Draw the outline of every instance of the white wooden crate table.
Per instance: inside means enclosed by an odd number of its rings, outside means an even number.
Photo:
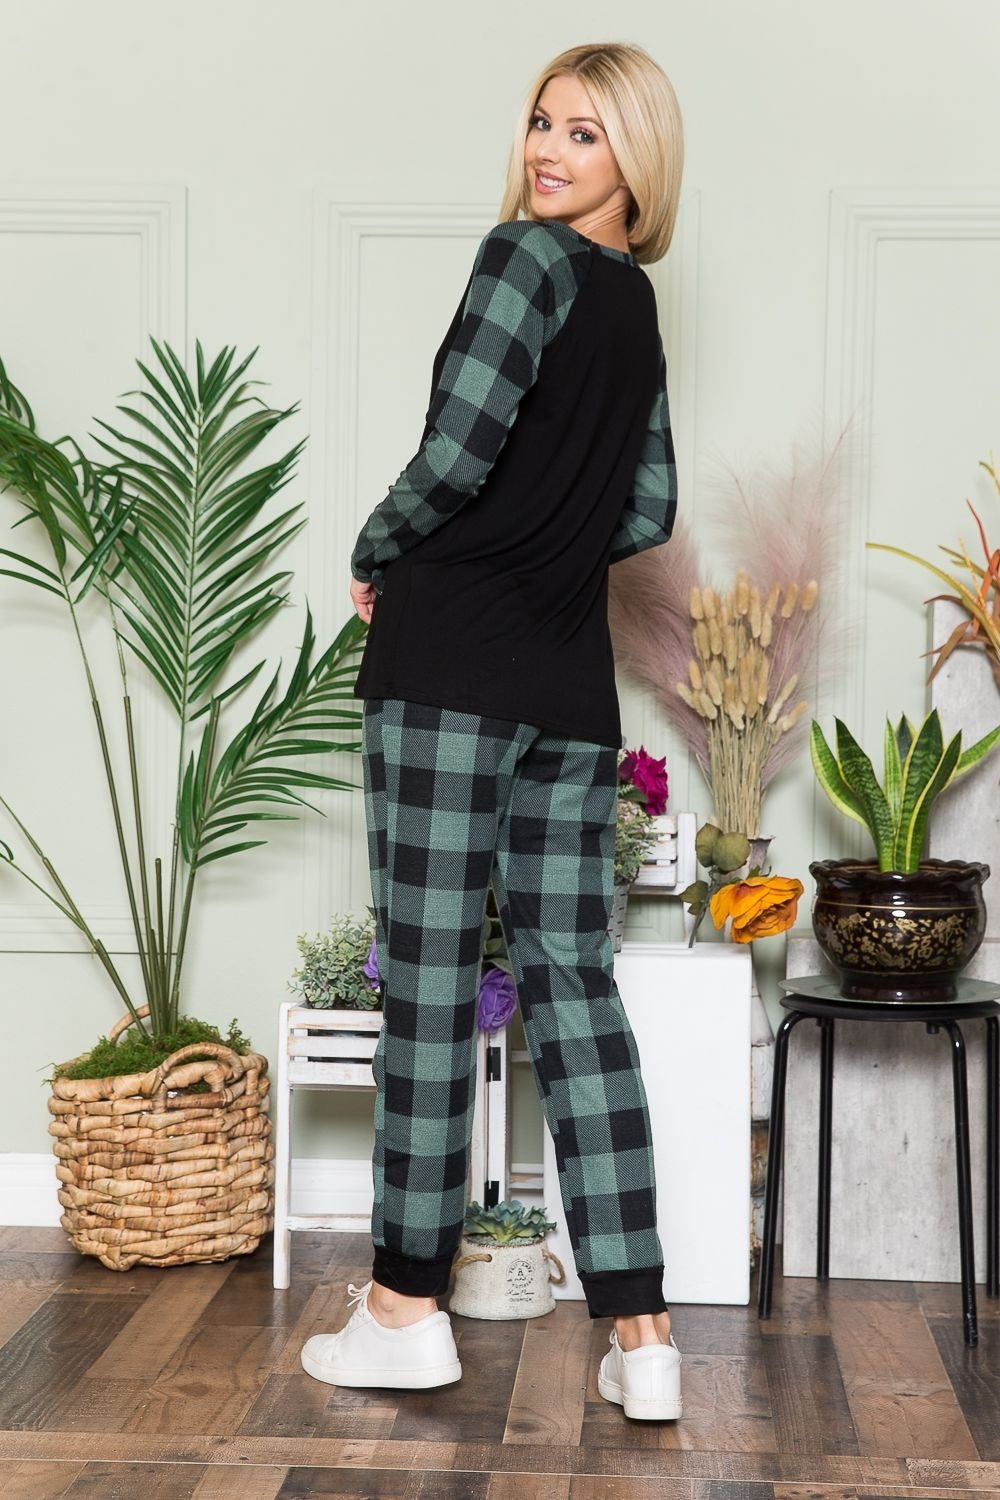
[[[339,1008],[324,1010],[286,1001],[279,1008],[275,1149],[275,1189],[273,1286],[282,1290],[290,1285],[290,1235],[296,1230],[363,1231],[370,1227],[370,1210],[363,1214],[292,1214],[290,1198],[291,1180],[291,1109],[293,1092],[298,1089],[358,1092],[377,1090],[371,1066],[383,1020],[383,1011]]]

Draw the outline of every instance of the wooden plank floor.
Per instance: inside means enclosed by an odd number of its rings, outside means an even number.
[[[452,1318],[464,1373],[457,1385],[424,1392],[333,1388],[312,1380],[299,1366],[299,1349],[310,1333],[339,1329],[348,1318],[347,1283],[369,1279],[372,1247],[367,1235],[295,1235],[291,1289],[272,1290],[270,1238],[254,1255],[211,1265],[112,1272],[72,1251],[61,1229],[0,1229],[0,1494],[20,1500],[291,1500],[295,1497],[376,1496],[386,1500],[842,1500],[867,1497],[1000,1497],[1000,1305],[979,1288],[981,1343],[972,1351],[963,1344],[957,1285],[897,1283],[776,1278],[772,1319],[759,1324],[754,1307],[672,1306],[673,1325],[683,1357],[685,1415],[679,1422],[635,1423],[597,1394],[596,1372],[610,1333],[610,1320],[590,1320],[582,1303],[561,1302],[544,1318],[507,1322]]]

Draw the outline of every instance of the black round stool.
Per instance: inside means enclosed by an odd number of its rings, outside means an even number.
[[[786,994],[780,1003],[787,1011],[776,1032],[763,1232],[758,1283],[758,1317],[770,1317],[778,1193],[782,1159],[788,1042],[792,1029],[802,1018],[813,1017],[821,1029],[817,1233],[817,1279],[828,1280],[831,1196],[832,1094],[834,1055],[834,1024],[836,1019],[923,1022],[931,1035],[944,1029],[950,1038],[954,1100],[961,1273],[965,1344],[978,1343],[970,1155],[966,1051],[960,1020],[984,1018],[987,1029],[987,1294],[992,1297],[1000,1295],[1000,1239],[998,1232],[998,1189],[1000,1185],[1000,1101],[997,1094],[1000,1081],[1000,984],[960,977],[955,1000],[916,1003],[858,1001],[841,995],[838,980],[826,974],[779,981]]]

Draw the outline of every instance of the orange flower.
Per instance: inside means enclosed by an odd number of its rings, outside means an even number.
[[[746,943],[761,937],[777,934],[790,928],[796,919],[798,899],[805,889],[799,880],[777,876],[752,876],[743,881],[726,884],[713,894],[709,902],[709,908],[716,927],[721,928],[728,917],[732,917],[732,941]]]

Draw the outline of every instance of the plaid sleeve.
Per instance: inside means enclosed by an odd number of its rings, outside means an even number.
[[[659,385],[651,410],[641,454],[629,497],[612,540],[610,564],[667,541],[671,535],[677,506],[677,478],[666,385],[666,363],[661,338]]]
[[[437,528],[479,490],[506,441],[521,399],[536,381],[543,349],[563,324],[577,287],[567,248],[535,221],[516,220],[501,222],[487,233],[478,249],[455,335],[445,356],[431,399],[421,446],[362,527],[351,556],[352,577],[379,586],[381,570]]]

